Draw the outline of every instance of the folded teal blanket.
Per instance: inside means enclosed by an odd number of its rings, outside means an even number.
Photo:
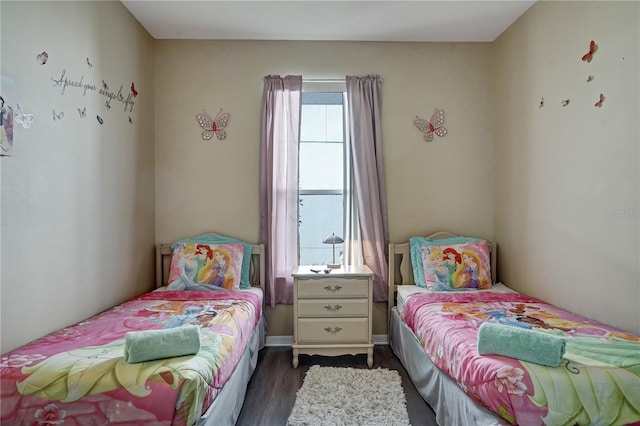
[[[496,354],[531,362],[547,366],[555,367],[559,365],[565,353],[565,339],[559,336],[513,326],[484,322],[478,330],[478,351],[480,355]]]
[[[153,330],[134,331],[126,333],[125,337],[124,356],[125,361],[129,363],[135,363],[167,358],[196,354],[200,349],[201,342],[200,333],[200,329],[198,326],[189,325],[169,329]]]

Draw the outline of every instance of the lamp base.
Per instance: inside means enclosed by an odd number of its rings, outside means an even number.
[[[342,267],[342,265],[340,264],[327,264],[327,268],[334,269],[338,269]]]

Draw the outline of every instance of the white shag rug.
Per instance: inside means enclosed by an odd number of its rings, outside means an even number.
[[[381,425],[396,426],[410,426],[406,405],[406,400],[399,373],[395,370],[381,369],[365,369],[330,367],[322,367],[315,365],[308,370],[302,386],[298,391],[293,409],[288,419],[287,426],[313,426],[320,425],[343,426],[377,426]]]

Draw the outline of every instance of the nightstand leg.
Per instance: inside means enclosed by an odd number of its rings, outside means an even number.
[[[299,352],[298,349],[293,349],[293,361],[292,359],[293,368],[297,368],[299,364],[299,361],[298,356]]]
[[[369,368],[371,368],[373,365],[373,349],[369,349],[368,351],[367,362]]]

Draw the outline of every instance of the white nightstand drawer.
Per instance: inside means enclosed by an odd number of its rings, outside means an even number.
[[[325,278],[321,279],[299,279],[297,282],[298,298],[325,298],[329,297],[333,298],[360,297],[364,298],[368,297],[368,280],[359,278],[344,278],[338,279]]]
[[[298,315],[300,318],[305,317],[367,317],[369,308],[368,299],[300,299],[298,302]]]
[[[344,342],[349,343],[367,343],[369,340],[369,335],[368,318],[342,318],[338,320],[316,319],[309,319],[305,318],[298,320],[298,343],[323,343],[325,342],[338,343]]]

